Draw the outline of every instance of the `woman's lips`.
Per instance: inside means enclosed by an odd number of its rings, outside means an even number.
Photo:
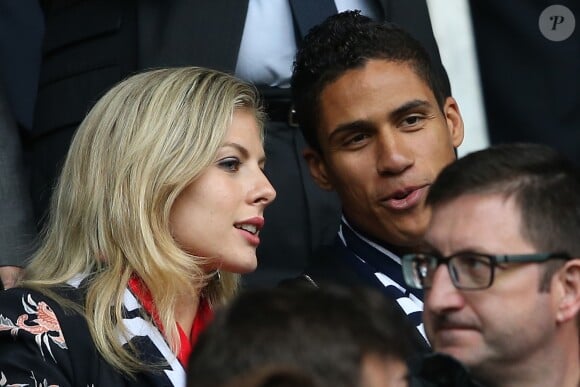
[[[234,226],[248,242],[252,245],[256,247],[260,244],[259,234],[264,225],[264,218],[260,216],[247,219],[238,223],[234,224]]]
[[[253,234],[249,232],[242,229],[237,229],[246,240],[248,242],[253,246],[257,247],[260,243],[260,239],[258,235],[259,234]]]

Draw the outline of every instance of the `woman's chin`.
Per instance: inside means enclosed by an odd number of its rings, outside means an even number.
[[[222,261],[219,270],[233,273],[238,274],[245,274],[253,272],[257,269],[257,259],[255,255],[251,257],[239,257],[234,260],[226,260]]]

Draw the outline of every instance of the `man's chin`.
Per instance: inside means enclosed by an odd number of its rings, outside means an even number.
[[[423,239],[428,227],[429,221],[428,217],[424,216],[421,214],[414,214],[398,220],[400,221],[388,226],[390,233],[385,235],[390,235],[392,239],[396,241],[395,245],[403,247],[408,247],[415,248],[424,243]]]
[[[469,368],[474,364],[476,364],[474,359],[475,355],[473,350],[465,347],[454,346],[452,347],[445,347],[440,349],[436,349],[436,352],[440,352],[453,357],[459,361],[464,365]]]
[[[428,218],[416,214],[403,217],[396,219],[390,214],[381,212],[372,216],[362,217],[358,216],[352,217],[345,213],[348,222],[358,230],[369,236],[373,239],[398,247],[407,248],[411,251],[415,251],[416,247],[424,243],[423,238],[428,226]],[[383,222],[386,220],[396,220],[396,222]]]
[[[392,235],[390,244],[397,246],[401,248],[402,252],[417,252],[417,248],[423,245],[424,241],[423,237],[427,227],[417,227],[415,228],[398,228],[397,231],[389,235]]]
[[[481,362],[479,350],[480,346],[473,337],[465,337],[463,338],[457,338],[452,342],[444,342],[438,341],[432,342],[433,346],[436,352],[440,352],[452,356],[469,368]]]

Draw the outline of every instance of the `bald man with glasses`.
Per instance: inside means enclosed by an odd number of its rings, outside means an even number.
[[[427,247],[421,252],[402,257],[404,277],[408,285],[425,291],[424,322],[428,338],[435,350],[453,356],[465,364],[476,380],[484,386],[501,387],[538,386],[578,387],[580,382],[579,312],[580,308],[580,173],[575,166],[548,147],[529,144],[514,144],[494,147],[468,155],[444,169],[431,188],[427,201],[432,210],[432,217],[425,238]]]

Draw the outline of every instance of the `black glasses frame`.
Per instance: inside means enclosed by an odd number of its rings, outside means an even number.
[[[431,285],[425,286],[424,281],[427,277],[418,272],[414,264],[418,257],[429,260],[430,267],[435,259],[435,270],[442,264],[446,265],[448,271],[453,284],[457,289],[466,290],[482,290],[491,287],[494,281],[495,275],[495,269],[498,264],[507,263],[535,263],[544,262],[553,259],[563,259],[567,260],[571,259],[570,255],[563,253],[545,253],[523,254],[505,254],[495,255],[480,253],[470,253],[462,252],[445,257],[431,253],[421,253],[407,254],[402,256],[402,265],[405,282],[411,287],[419,289],[429,289]],[[459,280],[449,264],[454,258],[465,256],[469,254],[475,256],[489,259],[490,271],[490,279],[486,285],[478,286],[466,286],[459,284]]]

